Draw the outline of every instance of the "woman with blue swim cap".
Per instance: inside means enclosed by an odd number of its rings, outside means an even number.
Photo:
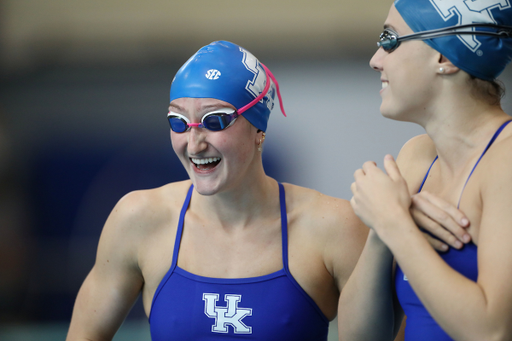
[[[380,74],[382,103],[380,108],[382,115],[392,119],[417,123],[425,128],[426,134],[413,138],[404,145],[396,161],[389,155],[385,157],[382,171],[372,162],[367,162],[354,175],[352,206],[357,214],[371,229],[364,251],[340,299],[340,338],[344,340],[394,340],[405,313],[405,340],[510,340],[512,336],[512,155],[512,118],[503,111],[500,104],[503,88],[496,79],[512,58],[512,3],[508,0],[396,0],[390,10],[378,43],[379,48],[369,63]],[[440,253],[429,245],[415,222],[424,230],[453,232],[451,247]],[[424,215],[410,209],[411,202],[424,208]]]
[[[190,180],[168,184],[159,188],[128,193],[116,206],[105,224],[99,244],[96,262],[78,294],[67,340],[111,340],[138,295],[142,295],[144,308],[149,320],[152,340],[327,340],[329,322],[337,313],[339,294],[353,269],[362,250],[368,230],[355,215],[348,201],[329,197],[312,190],[289,184],[281,184],[264,173],[261,156],[268,119],[279,89],[273,74],[248,51],[230,42],[218,41],[203,47],[186,62],[177,73],[171,85],[168,117],[172,146],[189,175]]]

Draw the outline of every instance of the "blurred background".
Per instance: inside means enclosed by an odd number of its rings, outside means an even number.
[[[286,0],[276,1],[138,0],[0,0],[0,340],[64,340],[76,293],[94,261],[96,247],[103,224],[114,205],[124,194],[132,190],[160,186],[166,183],[187,178],[170,145],[166,114],[169,86],[176,71],[199,48],[215,40],[229,40],[246,48],[270,68],[280,83],[287,118],[283,117],[277,105],[271,117],[263,154],[266,171],[278,180],[313,188],[329,195],[349,199],[353,172],[368,160],[381,161],[386,152],[396,156],[403,142],[423,131],[418,126],[386,120],[380,116],[379,75],[367,67],[392,1]],[[149,340],[148,325],[139,301],[118,334],[115,340]],[[511,72],[506,70],[501,79],[511,88]],[[507,95],[503,109],[512,113],[510,99]]]

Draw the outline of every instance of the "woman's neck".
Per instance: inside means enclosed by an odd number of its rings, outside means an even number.
[[[263,217],[278,213],[279,215],[279,194],[277,181],[267,176],[262,171],[250,177],[245,177],[246,181],[241,185],[235,185],[228,189],[210,196],[205,196],[194,192],[191,203],[191,209],[208,216],[209,221],[228,227],[243,227],[252,225],[253,222]]]
[[[444,101],[442,107],[437,107],[435,111],[426,119],[423,125],[427,133],[435,144],[440,163],[444,164],[453,172],[463,171],[469,162],[470,162],[481,153],[498,127],[504,122],[510,118],[501,108],[499,105],[491,105],[475,100],[466,96],[456,96],[459,100]]]

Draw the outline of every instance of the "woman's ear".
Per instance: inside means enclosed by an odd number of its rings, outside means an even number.
[[[448,58],[441,54],[439,56],[437,68],[437,73],[442,74],[453,74],[457,73],[460,69],[451,62]]]
[[[258,147],[258,149],[261,153],[262,149],[262,145],[265,139],[265,132],[262,132],[264,131],[258,129],[256,136],[256,144]]]

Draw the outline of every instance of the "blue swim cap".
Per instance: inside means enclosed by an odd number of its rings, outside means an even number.
[[[196,98],[213,98],[228,102],[254,126],[262,131],[266,131],[270,113],[273,108],[276,89],[280,100],[279,87],[271,72],[248,51],[238,45],[225,41],[216,41],[200,49],[179,69],[172,82],[170,92],[170,101],[183,97]],[[281,111],[285,114],[281,102]]]
[[[416,33],[428,30],[478,23],[487,23],[501,25],[512,26],[512,13],[511,0],[395,0],[394,4],[399,13],[411,29]],[[493,80],[497,78],[512,59],[512,38],[508,36],[498,37],[479,35],[451,35],[443,37],[425,40],[427,44],[445,56],[457,67],[478,78],[486,80]],[[474,27],[473,31],[478,30],[497,31],[493,29]]]

